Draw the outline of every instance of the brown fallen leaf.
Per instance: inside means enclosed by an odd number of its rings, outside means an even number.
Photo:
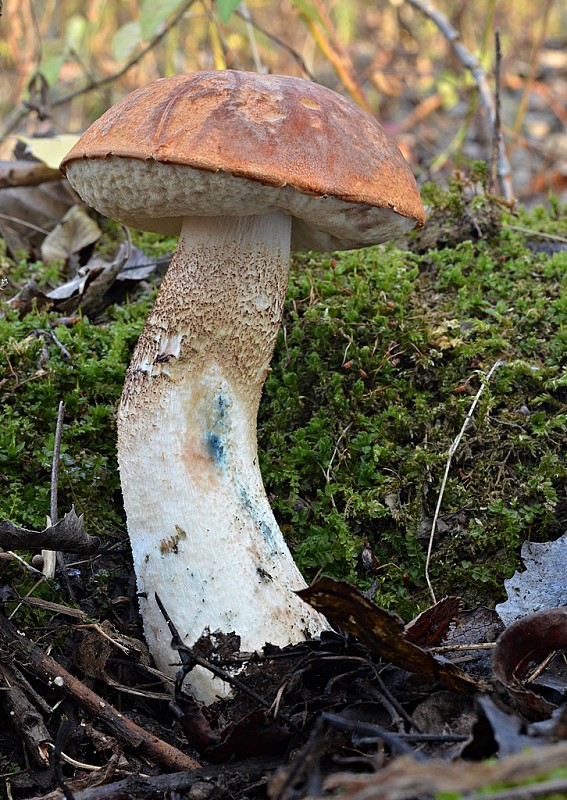
[[[90,217],[82,206],[74,205],[68,210],[60,221],[46,237],[41,245],[41,255],[44,262],[49,263],[59,260],[65,261],[89,245],[93,244],[101,237],[102,233],[96,222]]]
[[[416,617],[405,626],[405,634],[407,639],[413,643],[422,646],[434,647],[442,644],[460,609],[460,598],[453,596],[447,596],[439,601]]]
[[[298,592],[299,596],[323,614],[338,627],[356,637],[372,651],[391,663],[401,668],[420,675],[428,681],[437,682],[446,688],[461,692],[471,693],[488,689],[481,681],[476,680],[448,661],[437,659],[431,654],[409,641],[404,634],[404,622],[396,615],[381,609],[361,594],[352,586],[345,582],[323,577],[307,588]]]
[[[492,666],[494,676],[506,689],[520,712],[531,721],[542,720],[551,716],[556,706],[525,687],[522,681],[530,664],[540,661],[551,652],[567,648],[567,607],[558,607],[537,612],[518,620],[505,629],[496,642]]]

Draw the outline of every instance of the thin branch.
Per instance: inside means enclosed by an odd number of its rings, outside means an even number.
[[[548,233],[520,226],[507,223],[504,223],[504,227],[513,230],[524,233],[528,235],[551,240],[556,241],[563,244],[567,244],[567,238],[563,236]]]
[[[180,771],[152,776],[132,774],[115,782],[91,786],[86,789],[74,790],[74,800],[132,800],[132,798],[144,798],[144,800],[161,800],[166,797],[194,796],[190,791],[194,785],[203,785],[213,789],[217,785],[216,791],[212,792],[213,796],[234,796],[233,792],[229,791],[231,782],[236,776],[241,784],[254,785],[258,782],[262,783],[281,766],[280,760],[256,759],[251,758],[245,761],[204,767],[190,771]],[[30,800],[61,800],[61,790],[35,797]],[[203,794],[202,790],[195,795]]]
[[[267,38],[289,54],[297,63],[305,75],[311,80],[315,80],[313,73],[309,69],[302,56],[291,46],[259,24],[251,14],[249,20],[252,26]],[[247,21],[239,9],[237,8],[234,14],[245,22]]]
[[[493,365],[485,377],[474,398],[460,431],[452,443],[449,449],[443,478],[439,494],[431,529],[427,553],[425,569],[425,577],[433,602],[437,602],[434,590],[430,580],[429,571],[435,533],[443,499],[444,493],[448,479],[453,457],[457,450],[469,424],[472,418],[477,405],[483,392],[496,369],[502,365],[504,361],[498,360]]]
[[[53,455],[51,477],[50,504],[50,525],[55,526],[58,521],[58,488],[60,459],[62,432],[65,409],[64,403],[60,400],[58,411],[54,441]]]
[[[435,24],[452,47],[454,53],[463,67],[470,72],[475,82],[481,102],[487,114],[489,127],[491,132],[496,131],[496,103],[492,92],[489,86],[486,73],[479,60],[462,42],[460,33],[452,25],[447,17],[429,0],[407,0],[407,2],[418,10]],[[511,180],[511,167],[502,140],[499,138],[498,154],[500,190],[506,200],[512,200],[514,195]]]
[[[254,30],[251,21],[251,16],[250,11],[246,3],[242,0],[240,4],[241,16],[245,24],[249,44],[253,60],[255,70],[260,73],[265,72],[258,50]]]
[[[219,678],[240,691],[246,694],[253,699],[261,706],[269,710],[272,704],[248,686],[228,670],[203,657],[190,647],[184,644],[175,626],[157,593],[155,593],[155,600],[164,618],[172,636],[171,647],[178,652],[182,663],[180,667],[184,678],[196,664],[210,671],[215,677]]]
[[[491,192],[495,193],[495,177],[500,168],[499,161],[499,154],[502,135],[501,110],[501,74],[502,56],[500,34],[499,30],[495,30],[495,65],[494,69],[495,83],[495,119],[492,138],[492,146],[489,169],[489,187]]]

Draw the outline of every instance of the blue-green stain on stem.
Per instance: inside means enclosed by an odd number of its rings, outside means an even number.
[[[262,518],[262,514],[258,510],[249,496],[245,488],[241,484],[238,487],[238,494],[246,511],[251,517],[254,523],[262,534],[271,549],[272,553],[276,553],[278,549],[274,537],[273,531],[270,525]]]
[[[219,392],[214,399],[213,404],[212,424],[209,430],[205,432],[205,441],[206,451],[218,467],[224,467],[226,463],[226,451],[224,442],[226,433],[226,410],[228,406],[227,398]]]
[[[215,433],[209,430],[205,435],[206,448],[208,454],[215,462],[219,466],[224,466],[225,460],[225,449],[221,438]]]

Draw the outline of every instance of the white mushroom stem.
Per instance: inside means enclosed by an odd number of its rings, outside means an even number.
[[[159,668],[174,675],[179,658],[170,647],[170,633],[154,599],[157,592],[183,640],[192,645],[206,630],[238,633],[242,651],[257,651],[268,641],[282,646],[319,633],[326,623],[293,593],[305,585],[274,518],[265,493],[257,459],[256,424],[259,401],[281,321],[288,280],[291,217],[278,211],[254,217],[185,218],[178,247],[129,366],[118,416],[118,450],[122,486],[146,637]],[[226,688],[206,671],[192,671],[190,679],[193,693],[207,703]]]

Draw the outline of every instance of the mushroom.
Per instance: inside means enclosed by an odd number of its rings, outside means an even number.
[[[290,249],[327,251],[362,247],[391,239],[425,222],[416,182],[401,153],[374,118],[334,91],[301,79],[226,70],[195,73],[157,80],[131,93],[94,123],[63,160],[61,168],[84,201],[105,215],[142,230],[179,235],[179,242],[127,371],[117,419],[119,468],[146,638],[157,665],[168,674],[176,673],[168,628],[154,598],[157,592],[182,638],[190,646],[207,631],[236,632],[242,651],[259,651],[267,641],[282,646],[320,634],[327,622],[294,593],[306,585],[285,543],[269,505],[258,466],[256,428],[259,401],[280,326],[288,280]],[[194,669],[188,678],[195,696],[207,703],[227,689],[205,670]]]

